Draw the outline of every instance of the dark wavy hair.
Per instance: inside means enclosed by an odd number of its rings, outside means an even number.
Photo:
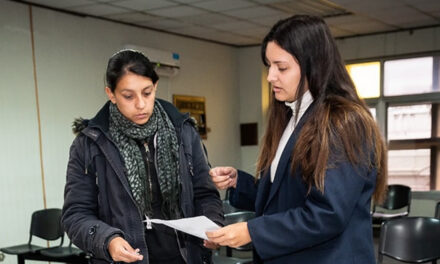
[[[107,68],[106,73],[106,84],[111,90],[113,92],[115,91],[118,81],[126,74],[130,72],[139,75],[146,77],[151,79],[154,85],[159,79],[157,73],[155,72],[153,64],[150,61],[145,55],[138,51],[129,49],[125,49],[120,51],[116,53],[109,59]]]
[[[296,109],[297,114],[301,104],[301,96],[308,88],[314,100],[312,112],[308,121],[304,124],[292,153],[292,173],[297,167],[301,168],[303,180],[309,185],[309,191],[312,186],[324,192],[324,181],[326,170],[340,161],[347,160],[355,165],[377,170],[376,188],[374,195],[374,201],[381,201],[386,191],[387,177],[387,169],[386,146],[379,129],[366,104],[358,96],[353,83],[346,69],[330,31],[324,20],[318,17],[305,15],[297,15],[277,22],[263,40],[261,52],[263,63],[267,65],[266,49],[269,42],[274,42],[293,56],[300,66],[301,74],[297,95],[298,101]],[[268,122],[257,164],[257,176],[269,168],[277,150],[278,144],[285,128],[292,114],[292,110],[282,102],[276,100],[272,94],[269,110]]]

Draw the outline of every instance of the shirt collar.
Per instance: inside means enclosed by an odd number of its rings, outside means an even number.
[[[309,90],[307,90],[303,95],[301,105],[299,111],[299,118],[303,114],[312,103],[313,102],[313,98]],[[291,108],[292,110],[293,115],[295,115],[296,111],[296,106],[298,102],[298,100],[296,100],[292,102],[285,102],[285,105]]]

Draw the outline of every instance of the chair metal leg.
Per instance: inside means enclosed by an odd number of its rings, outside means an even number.
[[[25,264],[25,260],[23,255],[19,254],[17,256],[17,263],[20,264]]]
[[[232,257],[232,248],[231,248],[227,246],[226,249],[226,256],[228,257]]]

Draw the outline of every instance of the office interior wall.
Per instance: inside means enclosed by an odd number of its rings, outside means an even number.
[[[180,53],[181,69],[179,75],[173,78],[163,78],[159,82],[159,95],[171,101],[173,94],[204,96],[206,100],[207,124],[211,131],[204,142],[208,149],[210,161],[214,165],[226,164],[239,167],[240,163],[239,130],[230,128],[238,124],[237,49],[232,47],[167,34],[92,18],[76,16],[36,7],[32,7],[35,49],[36,83],[33,73],[29,10],[28,5],[7,1],[0,1],[0,98],[0,124],[1,129],[0,146],[0,173],[1,177],[0,192],[1,217],[0,222],[0,247],[27,242],[31,213],[45,206],[43,200],[45,196],[47,207],[61,207],[63,202],[63,192],[69,148],[74,136],[71,130],[72,119],[79,117],[92,118],[106,100],[104,89],[104,75],[108,58],[127,43]],[[40,162],[35,84],[37,83],[41,124],[42,167]],[[11,264],[17,260],[14,256],[7,256],[4,263]],[[44,183],[42,176],[40,167],[44,168]]]
[[[240,124],[245,123],[258,123],[258,140],[260,141],[263,135],[263,118],[262,97],[263,83],[261,77],[263,73],[264,67],[259,56],[254,56],[260,52],[260,47],[253,47],[249,48],[241,49],[239,55],[238,67],[239,77],[238,82],[240,103]],[[253,146],[241,146],[241,162],[240,169],[244,170],[252,174],[254,174],[256,170],[256,162],[258,154],[258,145]],[[240,129],[239,124],[235,129]]]

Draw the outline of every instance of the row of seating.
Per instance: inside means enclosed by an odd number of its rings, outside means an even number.
[[[434,217],[409,217],[411,206],[411,188],[404,185],[394,184],[388,186],[387,195],[385,201],[381,204],[373,206],[372,214],[373,230],[379,228],[380,234],[378,253],[378,262],[382,263],[385,256],[402,262],[411,263],[424,263],[429,262],[436,263],[440,256],[440,200],[436,205]]]
[[[68,246],[63,246],[64,240],[64,231],[61,225],[61,209],[55,208],[51,209],[45,209],[36,211],[32,214],[29,239],[27,243],[3,248],[0,249],[1,252],[8,254],[17,255],[18,264],[24,264],[26,259],[33,260],[40,260],[58,262],[62,262],[80,264],[88,264],[88,256],[81,250],[72,246],[72,242],[70,241]],[[34,236],[45,240],[49,242],[58,240],[61,242],[58,245],[49,247],[44,247],[32,244],[32,239]]]

